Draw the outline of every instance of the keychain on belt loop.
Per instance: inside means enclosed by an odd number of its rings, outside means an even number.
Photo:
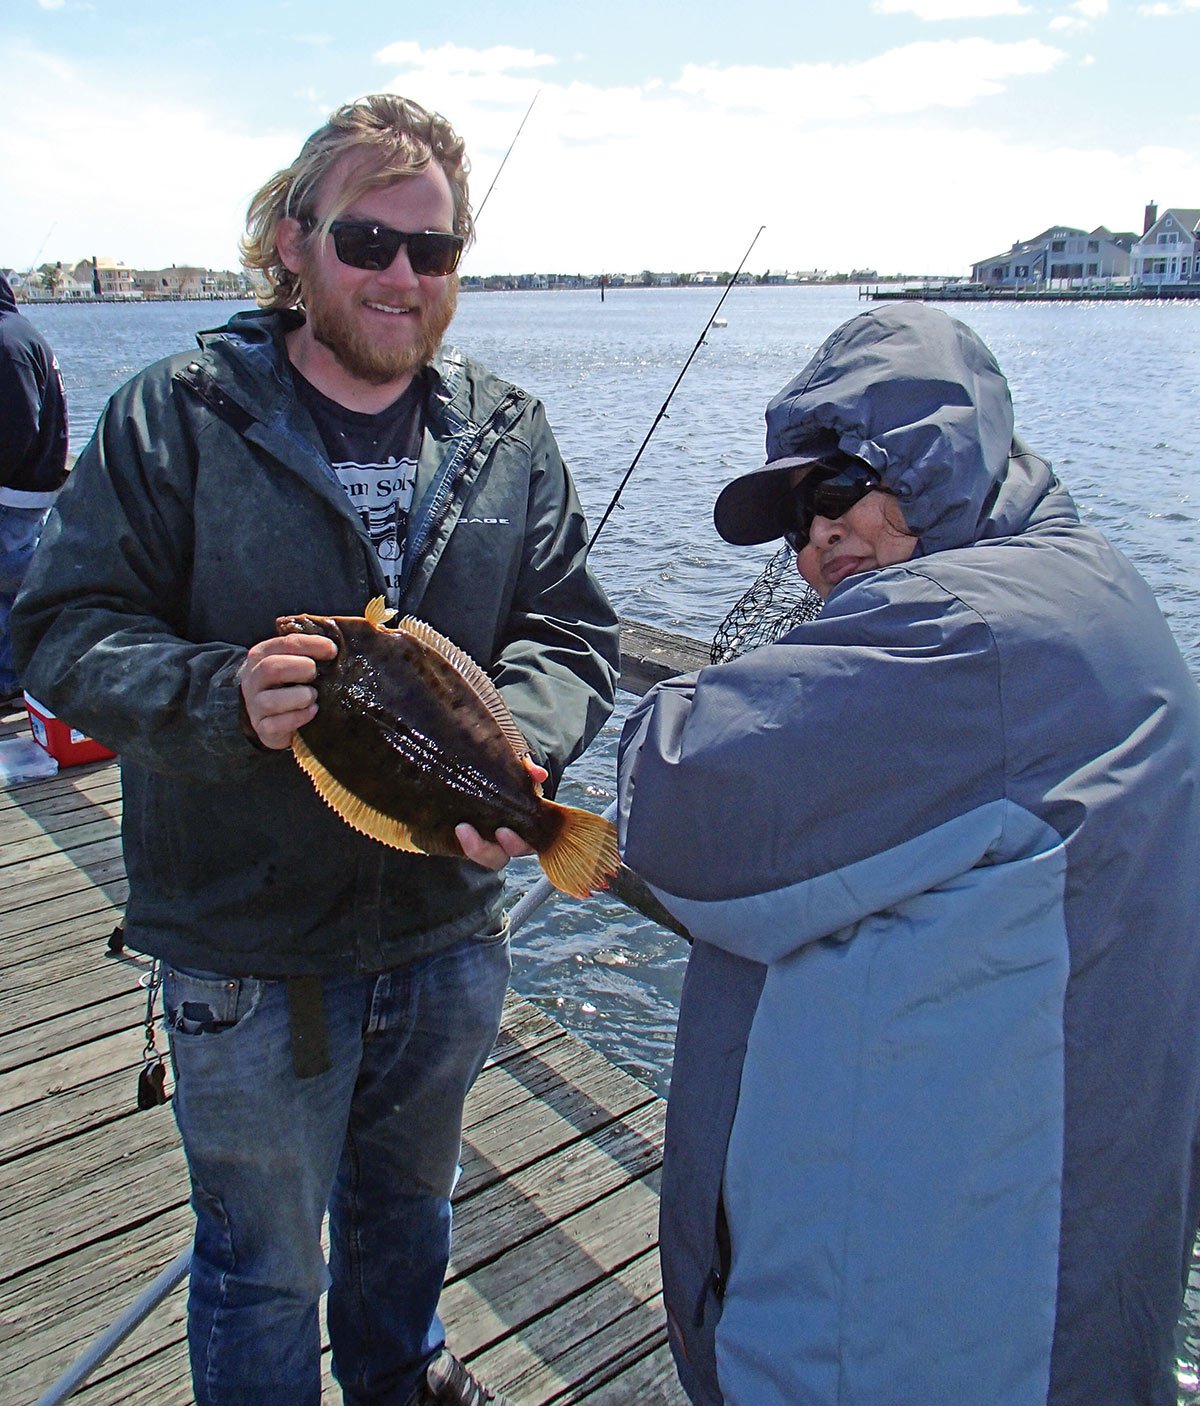
[[[148,975],[143,978],[147,988],[147,997],[145,1023],[145,1043],[142,1056],[144,1063],[137,1080],[137,1110],[145,1110],[166,1104],[170,1098],[164,1087],[166,1074],[165,1056],[157,1047],[154,1025],[154,1008],[157,994],[162,984],[162,965],[158,958],[154,958]]]

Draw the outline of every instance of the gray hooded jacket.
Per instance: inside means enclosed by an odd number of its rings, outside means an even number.
[[[1085,526],[1046,462],[1015,444],[1008,384],[973,332],[940,312],[907,304],[870,311],[841,327],[767,410],[769,459],[824,427],[878,468],[920,541],[915,559],[841,581],[818,618],[773,645],[648,694],[627,724],[621,754],[624,856],[696,938],[686,978],[670,1093],[661,1250],[672,1343],[691,1399],[710,1406],[1002,1404],[1006,1406],[1167,1406],[1175,1401],[1173,1333],[1200,1202],[1200,696],[1146,584],[1101,535]]]

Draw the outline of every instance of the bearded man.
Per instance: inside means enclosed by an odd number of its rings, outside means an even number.
[[[197,1406],[316,1406],[320,1399],[318,1301],[326,1287],[333,1368],[349,1406],[504,1405],[446,1350],[436,1307],[448,1260],[464,1098],[496,1038],[510,965],[500,868],[530,848],[514,833],[457,828],[464,859],[429,858],[387,848],[349,828],[320,798],[288,753],[293,733],[314,717],[316,668],[337,652],[330,639],[274,633],[276,616],[299,613],[359,615],[373,596],[430,623],[486,667],[529,743],[549,793],[613,708],[618,652],[616,617],[586,565],[587,524],[539,402],[440,342],[454,314],[457,260],[472,234],[463,144],[444,118],[388,94],[343,106],[252,199],[242,256],[269,284],[263,307],[200,337],[200,351],[152,365],[113,397],[52,514],[13,620],[29,688],[59,715],[121,754],[127,875],[126,943],[161,961],[179,1121],[197,1220],[190,1281],[189,1340]],[[329,1209],[330,1261],[321,1254],[321,1225]]]

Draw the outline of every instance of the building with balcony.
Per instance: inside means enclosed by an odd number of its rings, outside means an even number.
[[[133,270],[117,260],[107,256],[93,256],[92,260],[84,260],[76,264],[72,272],[73,281],[85,288],[91,288],[93,296],[103,298],[136,299],[142,296],[135,286]]]
[[[1173,207],[1159,215],[1155,203],[1147,206],[1144,234],[1131,248],[1131,277],[1139,286],[1185,285],[1200,286],[1200,209]]]
[[[1033,238],[1013,244],[1008,251],[972,264],[972,282],[993,289],[1016,288],[1056,283],[1125,278],[1130,274],[1130,252],[1136,238],[1133,233],[1112,234],[1104,225],[1090,232],[1068,226],[1053,226]]]

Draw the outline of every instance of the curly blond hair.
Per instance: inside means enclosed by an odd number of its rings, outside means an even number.
[[[308,138],[294,162],[271,177],[252,198],[247,213],[246,232],[239,245],[244,267],[262,271],[269,288],[258,296],[259,304],[270,310],[294,309],[304,301],[300,277],[283,265],[276,245],[280,221],[291,216],[308,222],[314,219],[312,205],[318,183],[334,163],[348,153],[361,153],[363,158],[321,223],[308,232],[307,238],[324,239],[333,220],[365,192],[422,172],[435,159],[449,179],[454,205],[453,232],[463,236],[467,247],[475,235],[468,194],[468,166],[463,142],[445,118],[395,94],[377,94],[338,107],[325,124]]]

